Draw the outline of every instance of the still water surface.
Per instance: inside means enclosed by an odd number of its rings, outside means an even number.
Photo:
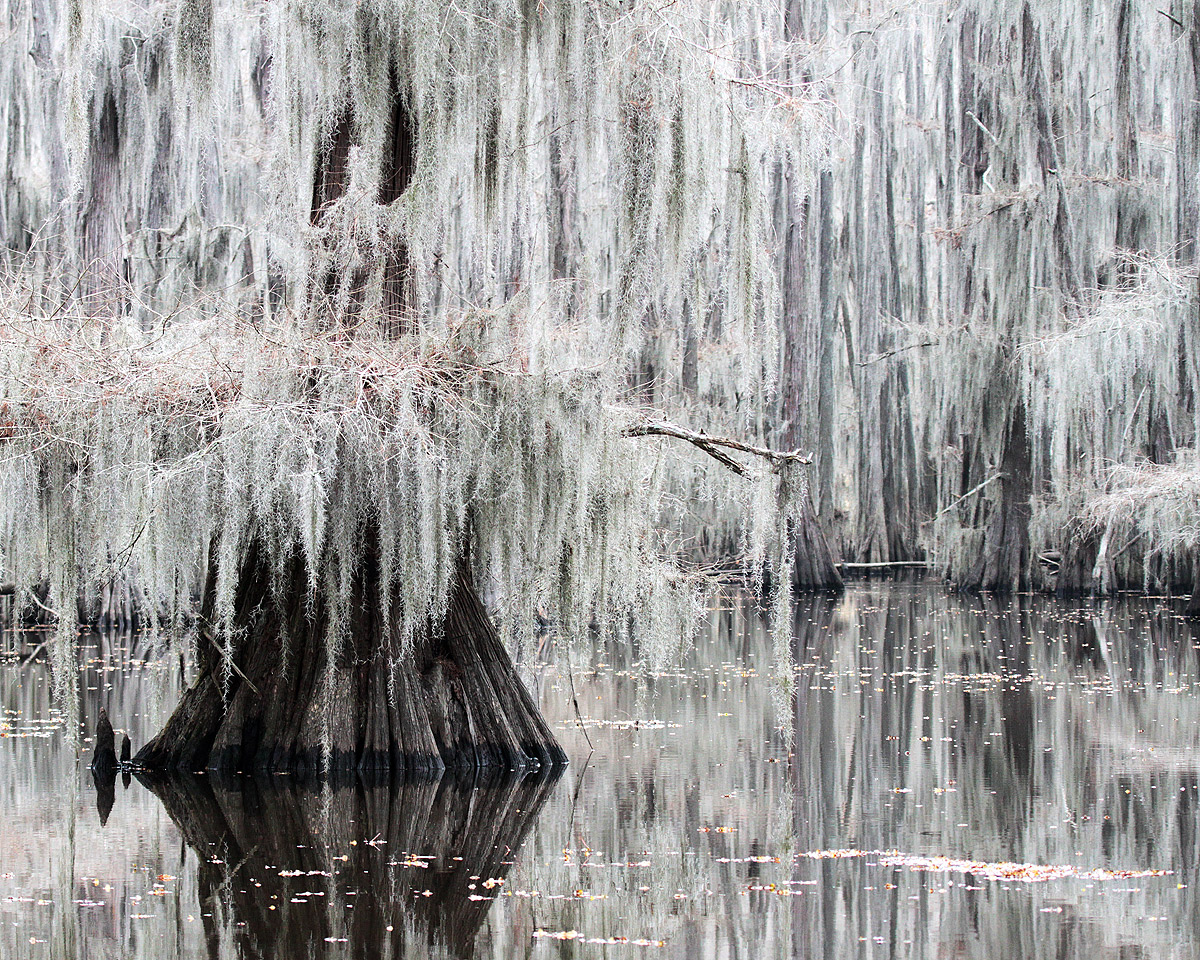
[[[683,957],[1123,958],[1200,956],[1200,915],[1195,894],[1200,847],[1200,635],[1162,602],[1060,603],[1032,596],[1003,601],[948,596],[933,586],[856,585],[841,600],[805,600],[796,612],[794,683],[782,683],[773,668],[770,641],[754,615],[722,610],[679,666],[648,676],[625,647],[578,654],[572,678],[585,727],[576,723],[566,666],[539,673],[543,705],[573,761],[558,779],[304,790],[281,781],[235,786],[201,777],[149,787],[135,780],[99,796],[85,765],[90,745],[72,746],[51,700],[38,636],[6,634],[0,664],[0,958],[66,958]],[[88,732],[101,705],[142,744],[180,695],[181,663],[137,636],[86,639],[81,712]]]

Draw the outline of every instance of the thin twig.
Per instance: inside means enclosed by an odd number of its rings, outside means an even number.
[[[999,145],[999,142],[995,135],[988,129],[976,115],[976,114],[970,111],[966,111],[966,115],[991,139],[994,145]]]
[[[28,666],[42,651],[46,646],[46,641],[44,640],[37,644],[31,652],[25,657],[21,663],[21,668]]]
[[[919,342],[900,347],[878,354],[867,360],[858,361],[856,365],[861,367],[876,363],[889,358],[903,352],[914,349],[928,347],[937,345],[940,341],[932,340]]]
[[[261,697],[261,691],[238,666],[229,652],[217,642],[215,638],[210,634],[206,626],[202,625],[199,632],[217,651],[236,675],[246,683],[255,694]]]
[[[29,596],[37,606],[60,622],[62,619],[62,615],[48,606],[40,600],[34,591],[30,591]]]
[[[571,690],[571,696],[577,722],[581,731],[582,732],[589,747],[589,751],[594,751],[594,747],[591,742],[585,726],[583,722],[575,691],[572,666],[570,660],[569,650],[566,656],[569,681]]]
[[[980,483],[937,512],[931,520],[923,522],[927,524],[935,521],[965,500],[996,480],[1006,477],[1004,473],[998,473]]]
[[[569,817],[567,834],[568,838],[573,836],[573,827],[577,803],[581,790],[584,777],[589,767],[592,754],[591,751],[585,759],[583,767],[579,775],[573,795],[571,810]]]
[[[1159,8],[1157,12],[1169,20],[1181,30],[1186,30],[1185,25],[1179,20],[1166,11]]]

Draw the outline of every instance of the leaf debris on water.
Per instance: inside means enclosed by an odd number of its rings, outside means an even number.
[[[652,947],[662,947],[666,945],[666,940],[654,940],[642,938],[631,938],[622,936],[602,937],[589,937],[577,930],[555,931],[547,931],[539,928],[532,935],[534,939],[553,939],[563,941],[574,941],[582,943],[601,945],[622,945]]]
[[[1008,862],[993,862],[955,858],[939,855],[917,855],[894,851],[866,851],[854,849],[833,849],[802,852],[796,856],[812,859],[842,859],[876,857],[879,866],[908,867],[911,871],[968,873],[983,879],[1023,882],[1043,882],[1059,879],[1079,879],[1097,881],[1168,876],[1174,871],[1159,869],[1127,870],[1082,869],[1068,865],[1048,865]]]

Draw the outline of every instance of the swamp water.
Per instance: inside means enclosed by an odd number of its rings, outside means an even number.
[[[770,641],[753,615],[720,611],[678,668],[645,677],[627,647],[597,651],[569,677],[548,667],[540,677],[543,707],[573,761],[558,779],[304,790],[283,780],[233,787],[201,777],[148,788],[136,780],[99,796],[86,766],[91,744],[69,748],[35,635],[5,634],[0,678],[0,958],[478,957],[892,957],[1067,958],[1200,957],[1200,634],[1163,604],[1141,601],[1058,603],[1035,596],[1006,601],[948,596],[936,586],[853,585],[842,600],[803,600],[796,611],[796,680],[789,691],[774,677]],[[101,704],[140,746],[169,712],[182,686],[178,654],[161,656],[146,636],[89,638],[83,653],[81,714],[90,733]],[[575,722],[572,685],[593,751]]]

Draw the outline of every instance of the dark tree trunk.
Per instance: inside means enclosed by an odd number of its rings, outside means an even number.
[[[1193,559],[1193,590],[1188,602],[1185,607],[1185,615],[1191,618],[1196,618],[1200,619],[1200,559]]]
[[[519,849],[558,778],[552,774],[478,782],[474,778],[408,782],[393,786],[356,786],[324,793],[301,790],[286,781],[209,782],[209,778],[173,777],[149,784],[199,859],[199,897],[209,957],[225,956],[223,944],[240,957],[280,960],[326,954],[330,940],[345,943],[336,955],[357,958],[420,956],[436,945],[457,957],[473,957],[478,933]],[[228,882],[233,872],[257,882]]]
[[[1094,535],[1082,535],[1068,536],[1062,548],[1062,554],[1055,583],[1055,594],[1063,598],[1091,595],[1096,589],[1095,578],[1093,574],[1098,552],[1098,544]]]
[[[982,590],[1009,592],[1029,587],[1029,527],[1031,512],[1031,457],[1023,405],[1018,401],[1012,415],[1003,447],[1002,476],[998,483],[999,490],[986,523],[983,542],[978,557],[960,588],[971,591]]]
[[[125,239],[121,213],[120,180],[122,137],[121,113],[113,92],[106,92],[92,120],[93,126],[90,170],[87,195],[81,222],[83,263],[80,287],[87,315],[116,317],[124,312]]]
[[[832,518],[832,480],[834,383],[833,376],[834,315],[831,290],[834,257],[832,247],[832,177],[822,172],[813,196],[806,195],[801,173],[789,162],[782,164],[776,179],[776,215],[780,232],[783,364],[780,383],[781,444],[787,449],[815,448],[816,468],[811,472],[816,490],[803,489],[800,515],[791,531],[794,548],[792,584],[794,590],[843,590],[843,581],[834,563],[824,527]],[[788,0],[784,7],[784,34],[787,41],[820,41],[826,28],[826,13],[820,4],[813,6],[801,0]],[[811,81],[806,64],[789,57],[782,67],[789,83],[805,84]]]
[[[243,565],[236,600],[236,624],[244,630],[229,677],[215,641],[203,643],[201,673],[159,735],[141,750],[135,761],[144,767],[231,772],[286,772],[303,777],[434,775],[444,769],[509,770],[559,766],[567,760],[516,671],[464,569],[457,574],[444,622],[432,626],[405,652],[395,629],[384,630],[379,614],[378,569],[370,550],[354,580],[348,637],[332,671],[326,671],[328,607],[322,596],[309,597],[304,562],[294,559],[284,585],[270,591],[271,573],[252,547]]]
[[[800,515],[792,530],[795,549],[792,579],[794,589],[799,591],[814,590],[833,590],[840,593],[844,588],[843,580],[835,564],[824,532],[816,516],[810,495],[805,491]]]
[[[397,79],[392,77],[392,110],[385,144],[381,182],[378,200],[381,204],[390,205],[400,198],[410,185],[415,167],[415,123]],[[393,337],[417,331],[417,320],[414,310],[409,246],[403,237],[393,237],[386,255],[383,277],[382,321],[386,335]]]

